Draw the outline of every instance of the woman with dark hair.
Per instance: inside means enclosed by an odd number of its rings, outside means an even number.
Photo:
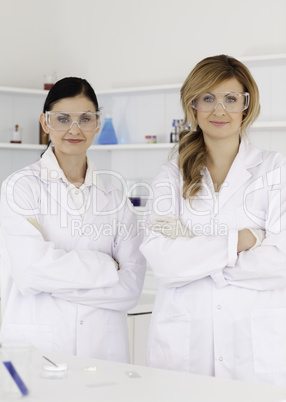
[[[129,361],[129,349],[126,312],[136,304],[142,289],[145,271],[145,262],[139,251],[140,239],[134,214],[128,200],[112,185],[101,180],[100,174],[86,154],[100,128],[101,117],[96,96],[87,80],[71,77],[58,81],[49,92],[40,119],[43,130],[49,134],[52,142],[39,161],[9,176],[3,183],[1,197],[1,225],[2,235],[1,246],[2,326],[0,334],[1,341],[15,341],[28,342],[43,351],[55,351],[82,356],[125,362]]]
[[[147,207],[150,228],[140,248],[160,282],[151,323],[148,348],[148,361],[150,366],[248,381],[286,384],[286,167],[286,158],[278,153],[261,150],[250,144],[245,135],[246,130],[258,117],[260,109],[258,88],[249,70],[239,61],[231,57],[222,55],[207,58],[198,63],[186,79],[181,89],[181,100],[185,116],[185,124],[192,126],[180,133],[178,156],[164,165],[153,183],[153,196]]]

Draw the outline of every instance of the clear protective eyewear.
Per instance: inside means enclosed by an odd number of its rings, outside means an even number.
[[[226,112],[235,113],[241,112],[245,110],[249,107],[249,101],[250,97],[248,92],[221,92],[211,91],[201,95],[195,99],[191,103],[191,107],[198,111],[207,112],[211,112],[215,110],[220,103]]]
[[[77,124],[78,128],[82,131],[95,131],[101,126],[102,114],[100,111],[92,112],[63,112],[59,111],[55,112],[51,111],[45,112],[46,123],[48,127],[52,130],[58,131],[62,131],[66,132],[66,131],[70,130],[73,124]]]

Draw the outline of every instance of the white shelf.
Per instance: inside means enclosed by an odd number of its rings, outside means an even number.
[[[170,150],[178,144],[172,143],[154,143],[148,144],[144,143],[142,144],[122,144],[100,145],[92,145],[89,149],[89,151],[118,151],[147,150],[154,151],[168,149]],[[21,143],[22,144],[0,143],[0,149],[7,149],[30,150],[44,150],[46,147],[46,145]],[[264,121],[256,122],[252,125],[250,129],[286,129],[286,121]]]
[[[277,61],[286,61],[286,54],[274,54],[270,55],[264,55],[252,56],[248,56],[237,58],[242,62],[258,62]]]
[[[34,95],[45,96],[48,94],[48,90],[32,89],[28,88],[24,88],[10,87],[0,86],[0,93],[20,94],[27,95]]]
[[[105,95],[124,94],[141,93],[167,91],[179,91],[182,84],[170,84],[166,85],[150,86],[138,87],[120,88],[96,90],[96,95]],[[0,93],[4,93],[29,95],[33,95],[46,96],[49,92],[46,90],[24,88],[10,87],[0,86]]]
[[[157,85],[149,86],[132,87],[124,88],[98,89],[96,89],[96,95],[112,95],[121,94],[144,93],[150,92],[171,91],[177,91],[181,89],[182,83],[178,83],[176,84]],[[282,61],[286,61],[286,54],[273,54],[271,55],[262,55],[252,56],[236,57],[242,62],[255,62]],[[27,94],[35,95],[46,96],[48,92],[47,90],[39,89],[32,89],[24,88],[10,87],[0,86],[0,92],[4,93]]]
[[[179,84],[170,84],[162,85],[138,87],[118,88],[104,90],[104,89],[100,90],[96,90],[96,94],[99,95],[103,95],[124,94],[139,93],[150,92],[171,91],[171,90],[178,91],[179,91],[182,85],[182,84],[177,83]]]
[[[286,121],[264,121],[266,122],[260,121],[256,121],[251,127],[251,128],[256,129],[281,129],[286,128]]]
[[[13,128],[13,117],[17,113],[17,121],[23,120],[24,134],[23,139],[27,143],[20,144],[0,143],[0,149],[21,150],[31,150],[40,151],[44,150],[47,146],[34,143],[37,139],[31,134],[37,129],[35,121],[39,119],[37,114],[30,118],[27,113],[22,112],[17,103],[13,99],[17,97],[22,101],[32,104],[42,102],[49,91],[42,89],[35,89],[0,86],[0,92],[1,98],[10,102],[9,106],[13,111],[10,117],[11,122],[8,124]],[[164,116],[166,121],[171,121],[173,108],[171,105],[177,105],[179,98],[181,83],[176,84],[145,86],[131,87],[127,88],[95,89],[98,95],[103,97],[102,103],[112,103],[112,98],[118,95],[124,95],[127,97],[135,98],[141,94],[151,99],[154,94],[159,95],[161,104],[166,102],[162,107],[162,111],[161,115]],[[140,152],[135,151],[153,151],[171,150],[175,144],[165,143],[150,144],[142,143],[143,144],[135,143],[131,144],[105,145],[92,145],[89,152],[105,151],[112,152],[134,151],[136,159]],[[286,53],[281,54],[263,55],[240,57],[236,57],[243,62],[252,63],[254,67],[262,65],[275,64],[279,65],[278,73],[284,77],[283,71],[286,60]],[[254,132],[259,130],[264,131],[268,130],[272,135],[278,135],[279,139],[284,141],[283,135],[286,129],[286,119],[282,121],[259,121],[254,123],[250,129]],[[132,142],[143,141],[146,131],[141,129],[137,132],[139,117],[142,110],[138,111],[135,107],[131,115],[137,117],[133,119],[131,118],[126,122]],[[162,118],[158,125],[159,140],[168,140],[167,132],[170,128]],[[6,127],[2,126],[2,141],[9,141],[10,137]],[[167,103],[161,95],[165,93],[173,94]],[[152,123],[153,127],[157,118],[156,114],[154,113]],[[280,113],[276,118],[282,119],[284,115]],[[108,156],[113,157],[112,155],[105,153],[104,157]],[[157,155],[153,152],[152,158]]]
[[[95,151],[99,150],[101,151],[105,150],[106,151],[112,151],[141,150],[151,150],[170,149],[177,144],[167,143],[158,143],[154,144],[125,144],[103,145],[92,145],[88,150]],[[0,149],[8,149],[31,150],[44,150],[46,147],[46,145],[36,144],[27,144],[23,143],[19,144],[9,143],[0,143]]]
[[[32,144],[20,143],[22,144],[14,143],[0,143],[0,149],[8,149],[27,150],[44,150],[46,147],[46,145],[36,144]]]
[[[104,145],[94,145],[89,148],[91,150],[111,150],[109,151],[117,150],[115,151],[122,150],[124,151],[129,150],[153,150],[168,149],[172,149],[172,147],[177,144],[171,143],[159,143],[151,144],[153,143],[149,144],[124,144]]]

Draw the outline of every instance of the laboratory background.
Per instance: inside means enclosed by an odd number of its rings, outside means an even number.
[[[143,214],[148,186],[176,144],[176,132],[180,126],[183,115],[180,104],[180,87],[195,64],[205,57],[220,54],[227,54],[244,62],[251,71],[260,89],[261,101],[261,115],[248,134],[251,141],[261,148],[279,151],[286,154],[286,0],[240,0],[236,2],[225,0],[176,0],[99,0],[0,0],[0,47],[1,51],[0,76],[0,183],[12,172],[37,160],[45,148],[47,139],[40,131],[39,118],[48,89],[56,80],[69,76],[85,77],[94,88],[105,118],[111,118],[118,143],[98,144],[99,133],[89,153],[98,169],[116,172],[126,179],[128,195],[138,201],[138,211]],[[132,362],[144,365],[147,334],[157,283],[148,268],[142,296],[137,306],[128,314],[131,355]]]

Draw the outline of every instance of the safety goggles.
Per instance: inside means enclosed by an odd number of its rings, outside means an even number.
[[[249,105],[249,92],[221,92],[211,91],[201,95],[195,99],[191,103],[191,107],[198,111],[207,112],[211,112],[215,110],[220,103],[226,112],[235,113],[241,112],[247,109]]]
[[[101,125],[101,119],[102,115],[100,111],[94,112],[63,112],[59,111],[55,112],[49,111],[45,113],[46,121],[47,126],[52,130],[58,131],[62,131],[66,132],[74,125],[72,124],[77,124],[78,128],[82,131],[94,131],[98,129]]]

